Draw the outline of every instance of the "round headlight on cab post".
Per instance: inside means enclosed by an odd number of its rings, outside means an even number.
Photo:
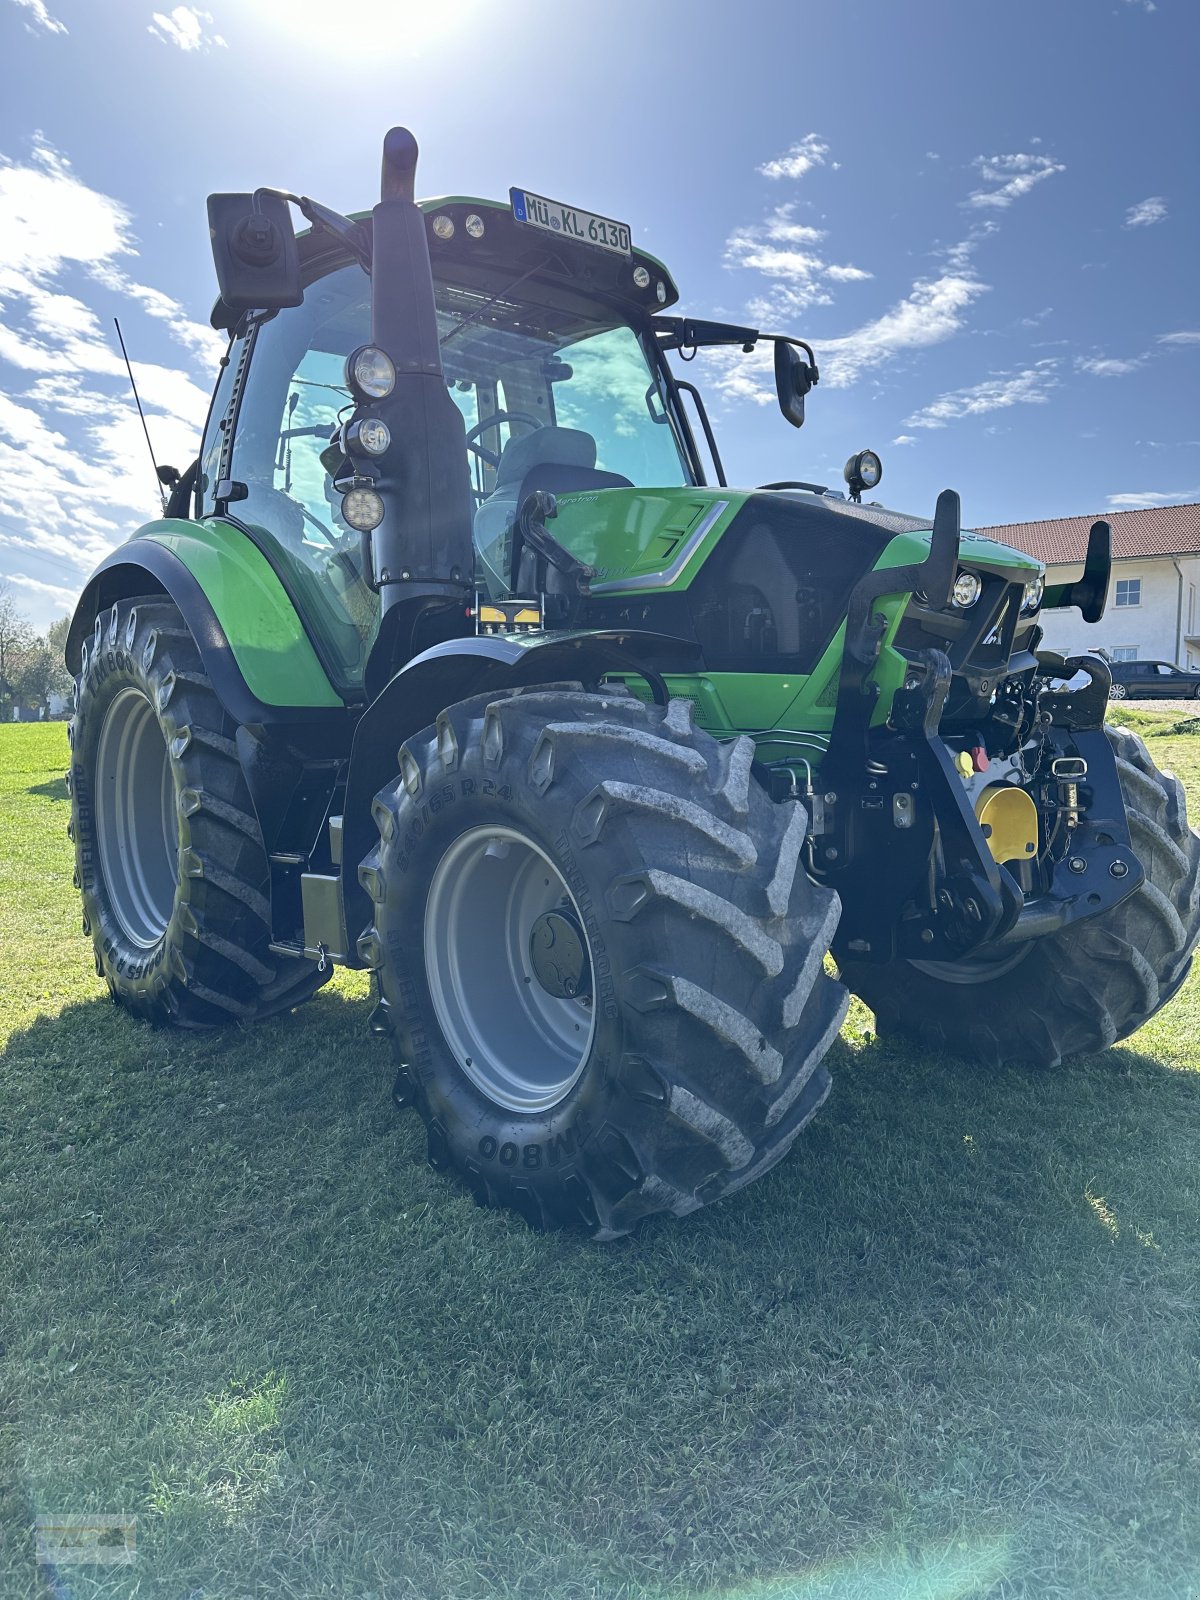
[[[353,454],[375,457],[383,456],[392,443],[390,430],[382,418],[367,416],[353,420],[345,430],[345,444],[347,451]]]
[[[382,522],[385,512],[384,501],[374,488],[356,487],[350,489],[342,499],[341,514],[347,525],[359,532],[371,532]]]
[[[870,450],[862,450],[851,456],[846,463],[844,469],[844,478],[850,489],[852,499],[856,501],[860,498],[863,490],[875,489],[882,477],[882,463],[877,454]]]
[[[982,590],[981,580],[975,573],[963,570],[957,574],[951,592],[951,599],[954,606],[960,609],[970,609],[978,600]]]
[[[391,393],[396,381],[396,371],[391,358],[381,349],[372,345],[363,345],[353,351],[346,361],[346,382],[359,399],[383,399]]]

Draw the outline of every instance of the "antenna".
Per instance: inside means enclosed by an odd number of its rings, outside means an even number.
[[[114,317],[114,324],[129,378],[133,395],[154,469],[158,494],[161,508],[165,512],[167,504],[167,497],[164,490],[140,399],[118,319]]]

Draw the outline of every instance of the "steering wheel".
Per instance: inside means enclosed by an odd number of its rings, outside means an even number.
[[[476,442],[480,434],[504,422],[515,422],[530,423],[535,429],[544,426],[543,420],[523,411],[500,410],[493,413],[467,430],[466,435],[467,448],[478,456],[491,467],[497,468],[501,455],[486,448]]]

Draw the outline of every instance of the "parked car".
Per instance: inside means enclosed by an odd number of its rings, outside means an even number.
[[[1115,700],[1130,698],[1200,698],[1200,671],[1182,669],[1170,662],[1149,660],[1110,662],[1112,677],[1111,698]]]

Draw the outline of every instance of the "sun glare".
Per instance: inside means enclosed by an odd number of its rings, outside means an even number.
[[[251,0],[244,15],[267,26],[278,45],[340,61],[358,58],[371,67],[385,66],[388,59],[413,59],[450,43],[480,14],[481,0],[392,0],[363,14],[363,26],[355,26],[352,14],[330,8],[326,0]]]

